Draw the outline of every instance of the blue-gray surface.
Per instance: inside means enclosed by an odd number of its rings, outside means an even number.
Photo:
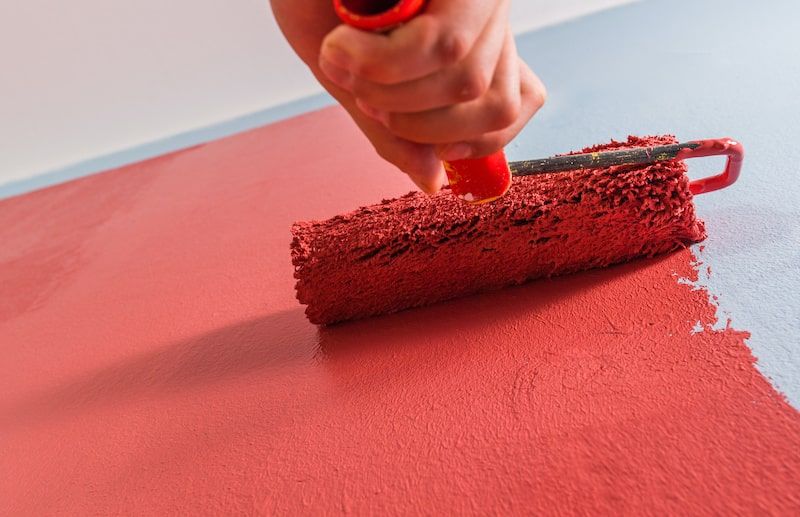
[[[698,209],[710,232],[701,259],[712,268],[712,275],[702,280],[719,299],[723,320],[730,317],[733,327],[752,331],[749,341],[761,369],[796,407],[800,407],[800,208],[800,68],[800,0],[770,0],[764,3],[747,0],[647,0],[518,37],[519,51],[548,85],[550,95],[547,106],[507,150],[510,159],[540,157],[631,134],[672,133],[684,140],[724,136],[737,137],[745,146],[747,154],[742,179],[732,188],[697,198]],[[331,98],[319,96],[300,102],[74,166],[26,182],[0,187],[0,198],[234,133],[329,103]],[[720,160],[691,161],[692,176],[706,174],[723,165]]]
[[[111,153],[73,164],[26,179],[0,184],[0,199],[10,197],[136,162],[159,156],[174,151],[209,142],[230,135],[258,127],[308,111],[326,106],[334,102],[329,95],[317,95],[276,107],[263,110],[230,120],[178,134],[120,151]]]
[[[743,143],[747,152],[741,182],[726,190],[698,197],[696,203],[710,234],[700,258],[712,269],[711,277],[702,280],[719,299],[722,319],[731,318],[733,327],[751,331],[749,342],[760,369],[795,407],[800,407],[800,144],[800,0],[749,1],[745,0],[648,0],[519,37],[519,51],[550,88],[549,104],[508,150],[510,159],[545,155],[629,134],[675,133],[681,140],[723,136],[735,137]],[[689,161],[692,175],[711,172],[710,166],[720,168],[721,160]]]

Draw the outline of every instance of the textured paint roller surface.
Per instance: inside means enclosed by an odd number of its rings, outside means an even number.
[[[401,310],[540,278],[623,262],[638,257],[649,257],[684,247],[705,238],[704,226],[696,218],[683,162],[667,162],[646,166],[628,166],[515,178],[511,191],[495,203],[475,206],[462,203],[447,190],[432,198],[416,192],[321,222],[304,222],[293,225],[292,257],[296,270],[298,299],[307,305],[306,313],[313,323],[329,323]],[[664,145],[678,142],[672,136],[639,138],[630,136],[626,143],[616,142],[582,150],[587,153],[622,148]]]
[[[790,514],[800,513],[800,417],[755,369],[742,331],[709,329],[715,315],[707,294],[678,281],[696,275],[688,251],[537,282],[392,315],[321,329],[309,324],[294,296],[292,266],[287,253],[291,221],[328,218],[349,208],[406,192],[409,184],[377,159],[340,110],[331,109],[171,155],[0,203],[0,342],[0,513],[12,515],[177,514],[473,513]],[[294,144],[302,140],[316,143],[299,157]],[[705,331],[691,333],[698,320]]]

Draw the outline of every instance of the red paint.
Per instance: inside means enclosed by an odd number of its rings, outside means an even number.
[[[741,171],[744,157],[744,148],[740,143],[730,138],[721,138],[696,141],[700,146],[693,149],[687,148],[680,151],[676,157],[681,160],[686,159],[722,155],[728,156],[726,167],[723,172],[717,175],[692,181],[690,185],[691,192],[696,195],[710,192],[728,187],[737,181]]]
[[[469,203],[478,204],[489,203],[503,196],[511,188],[512,176],[503,149],[487,156],[472,159],[443,162],[451,190],[447,194],[454,194],[459,198]],[[366,0],[333,0],[334,10],[343,22],[361,29],[373,31],[387,31],[411,19],[424,9],[426,2],[422,0],[406,0],[377,2]]]
[[[292,255],[296,270],[298,300],[307,305],[306,312],[311,322],[325,324],[391,312],[520,283],[533,279],[593,268],[672,251],[705,238],[704,226],[696,219],[684,163],[672,161],[643,166],[624,166],[515,178],[513,190],[496,203],[483,206],[465,206],[446,191],[431,197],[416,192],[321,222],[296,223],[293,227]],[[648,147],[677,143],[673,136],[641,138],[630,137],[627,143],[616,142],[582,150],[587,153],[630,147]]]
[[[0,203],[0,513],[11,515],[408,513],[761,514],[795,515],[800,511],[800,417],[755,369],[741,331],[690,333],[695,322],[714,319],[707,294],[678,284],[675,276],[694,276],[689,252],[543,281],[421,309],[322,330],[308,323],[294,297],[288,228],[295,219],[323,219],[383,197],[397,196],[410,189],[406,179],[381,162],[341,110],[330,109],[182,152]],[[298,161],[296,141],[316,143]]]

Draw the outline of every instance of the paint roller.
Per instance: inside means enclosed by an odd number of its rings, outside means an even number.
[[[743,147],[733,139],[725,138],[678,143],[673,136],[641,137],[629,137],[627,142],[615,142],[556,157],[507,163],[503,151],[484,158],[445,163],[450,187],[431,197],[415,192],[323,221],[300,222],[293,224],[291,250],[298,301],[306,305],[306,315],[313,324],[328,324],[398,311],[529,281],[666,253],[706,238],[704,226],[696,217],[692,197],[726,187],[737,181],[743,160]],[[424,0],[378,1],[334,0],[335,11],[346,23],[362,29],[384,31],[410,19],[424,7]],[[689,182],[684,159],[716,155],[728,156],[725,171],[714,176]],[[466,195],[478,202],[469,204],[462,201]]]
[[[745,151],[736,140],[725,138],[678,143],[673,136],[638,137],[585,149],[580,153],[509,164],[514,177],[509,192],[492,203],[475,205],[462,202],[447,188],[433,196],[414,192],[323,221],[298,222],[293,225],[291,250],[298,301],[306,305],[307,318],[315,324],[328,324],[394,312],[547,277],[601,267],[666,253],[705,239],[704,224],[696,218],[692,196],[726,188],[738,179]],[[689,181],[685,159],[718,155],[728,156],[725,169],[715,176]]]

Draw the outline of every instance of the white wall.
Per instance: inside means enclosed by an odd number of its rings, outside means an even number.
[[[73,164],[264,109],[319,92],[319,87],[284,42],[270,13],[267,0],[0,0],[0,185],[46,173]],[[633,0],[516,0],[513,9],[514,28],[518,33]]]

